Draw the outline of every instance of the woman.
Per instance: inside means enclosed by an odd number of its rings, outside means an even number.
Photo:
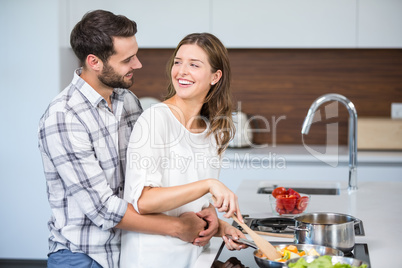
[[[178,216],[188,211],[197,212],[206,207],[212,206],[210,203],[212,194],[215,207],[221,212],[226,212],[225,218],[235,214],[241,218],[236,195],[218,180],[221,157],[234,133],[234,126],[231,118],[232,104],[230,89],[230,67],[227,51],[219,39],[209,33],[189,34],[179,43],[168,64],[169,85],[166,100],[146,110],[137,121],[131,136],[127,153],[127,163],[125,189],[125,199],[133,204],[136,210],[141,214],[164,213],[171,216]],[[172,237],[129,232],[124,232],[122,240],[121,267],[192,267],[203,248]],[[219,230],[216,235],[222,236],[229,250],[242,248],[232,241],[226,239],[225,234],[230,234],[235,237],[244,236],[241,232],[224,221],[219,220]]]

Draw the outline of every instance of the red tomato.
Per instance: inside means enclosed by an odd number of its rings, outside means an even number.
[[[300,194],[296,191],[291,188],[289,188],[288,191],[288,195],[294,195],[298,198],[300,198]]]
[[[282,199],[278,198],[276,200],[276,208],[279,209],[284,209],[284,208],[283,204]]]
[[[297,209],[301,212],[303,212],[307,207],[309,199],[307,196],[304,196],[300,197],[297,201]]]
[[[283,195],[287,194],[287,192],[286,188],[282,187],[278,187],[276,188],[272,191],[272,195],[275,199],[278,195]]]
[[[280,215],[286,214],[286,210],[282,208],[281,210],[280,208],[276,207],[276,210],[279,214]]]
[[[278,195],[277,198],[277,202],[278,204],[278,200],[282,203],[284,208],[287,212],[292,212],[295,207],[297,199],[296,196],[292,195]]]
[[[302,211],[300,211],[296,208],[290,213],[293,214],[298,214]]]
[[[275,210],[281,215],[286,213],[286,211],[283,204],[283,200],[285,197],[285,195],[277,195],[276,200],[276,206]]]

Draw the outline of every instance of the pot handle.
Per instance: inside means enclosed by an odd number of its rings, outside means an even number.
[[[257,245],[252,241],[247,239],[242,238],[236,239],[238,240],[234,239],[231,235],[226,235],[226,237],[230,239],[236,243],[241,243],[247,245],[256,249],[258,249]]]
[[[356,218],[354,220],[354,225],[357,225],[361,223],[361,220]]]
[[[309,232],[310,231],[309,228],[305,227],[303,228],[292,226],[287,226],[287,228],[291,229],[297,231],[295,230],[300,231],[305,231]]]

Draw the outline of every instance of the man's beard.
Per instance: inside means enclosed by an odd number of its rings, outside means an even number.
[[[129,81],[125,81],[123,76],[118,75],[110,65],[106,64],[105,63],[102,72],[98,77],[99,80],[104,84],[109,87],[114,88],[123,88],[127,89],[133,85],[134,81],[134,77],[133,75]]]

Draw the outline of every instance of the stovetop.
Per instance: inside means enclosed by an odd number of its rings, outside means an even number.
[[[223,242],[211,267],[213,268],[228,267],[233,267],[231,266],[223,266],[223,264],[228,264],[239,265],[237,267],[248,267],[253,268],[258,266],[255,261],[253,253],[255,249],[250,247],[239,251],[229,251],[225,246]],[[360,260],[365,261],[370,264],[370,260],[369,256],[368,247],[366,243],[356,243],[353,252],[344,256],[356,258]],[[286,242],[270,242],[274,245],[282,244],[286,244]]]
[[[257,231],[280,233],[286,234],[293,233],[295,231],[287,227],[291,226],[295,226],[295,220],[292,218],[280,217],[258,218],[251,218],[247,215],[243,215],[244,221],[252,230]],[[258,267],[253,256],[254,249],[250,247],[239,251],[229,251],[225,246],[223,242],[212,266],[214,268],[222,267],[222,263],[238,264],[238,267]],[[370,263],[367,243],[356,243],[353,251],[345,256],[356,258]],[[365,236],[362,220],[358,224],[355,225],[355,236]],[[287,243],[288,242],[270,242],[274,245]],[[239,229],[243,229],[234,222],[233,225]],[[293,243],[292,241],[288,243]]]
[[[289,234],[294,233],[294,229],[288,227],[295,227],[295,221],[293,218],[281,217],[257,218],[251,218],[247,215],[243,215],[244,223],[253,230],[257,231]],[[365,235],[364,231],[363,222],[359,220],[359,223],[355,224],[355,236],[363,236]],[[234,223],[233,225],[239,229],[243,231],[241,227]]]

